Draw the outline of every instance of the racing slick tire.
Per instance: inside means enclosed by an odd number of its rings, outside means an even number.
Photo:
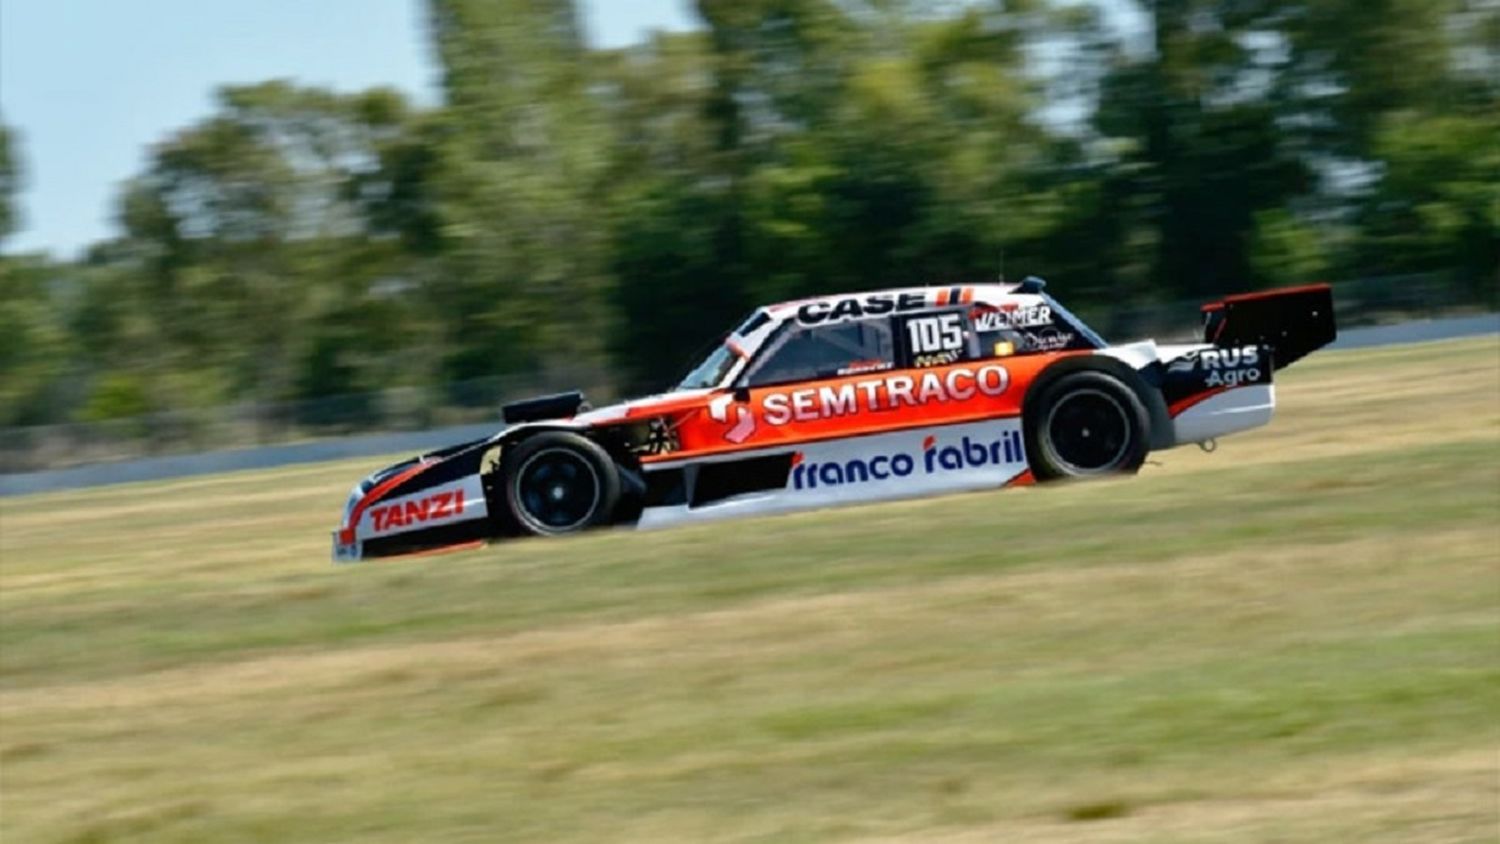
[[[602,525],[611,519],[620,498],[620,476],[614,462],[600,446],[585,437],[567,431],[547,431],[530,436],[503,455],[501,465],[505,504],[514,526],[520,533],[545,536],[571,533]]]
[[[1136,472],[1144,461],[1149,449],[1149,413],[1139,397],[1124,383],[1113,375],[1099,370],[1081,370],[1066,374],[1045,385],[1040,394],[1028,401],[1024,416],[1026,445],[1032,471],[1038,481]]]

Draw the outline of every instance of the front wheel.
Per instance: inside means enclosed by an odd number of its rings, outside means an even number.
[[[1117,378],[1102,371],[1079,371],[1062,376],[1045,387],[1039,396],[1027,403],[1025,431],[1031,467],[1038,480],[1090,477],[1118,473],[1134,473],[1142,465],[1149,447],[1149,416],[1143,404],[1131,389]]]
[[[620,479],[613,461],[603,449],[587,438],[565,431],[542,432],[528,438],[504,455],[502,462],[506,505],[514,522],[523,532],[535,535],[555,535],[574,532],[605,524],[613,513],[620,496]]]

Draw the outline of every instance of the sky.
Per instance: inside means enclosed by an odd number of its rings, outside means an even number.
[[[19,151],[24,170],[20,230],[5,243],[6,252],[50,251],[56,258],[74,257],[90,243],[115,234],[114,205],[121,182],[145,169],[149,146],[211,114],[217,86],[279,78],[350,92],[378,85],[394,86],[420,103],[437,103],[437,70],[426,39],[421,0],[0,0],[0,118],[19,135]],[[642,41],[652,29],[679,31],[697,26],[688,0],[582,0],[591,44],[614,47]]]

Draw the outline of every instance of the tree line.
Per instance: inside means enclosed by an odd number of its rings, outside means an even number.
[[[1094,4],[1053,0],[696,0],[703,28],[620,50],[591,49],[567,0],[429,0],[426,26],[441,69],[442,104],[419,108],[392,89],[340,94],[279,80],[221,88],[214,114],[161,140],[117,198],[117,232],[74,261],[20,253],[0,257],[0,426],[98,420],[233,402],[276,402],[592,365],[629,390],[662,386],[693,352],[756,304],[817,293],[1036,274],[1050,278],[1071,304],[1177,299],[1321,279],[1440,271],[1492,302],[1500,272],[1500,8],[1488,0],[1146,0]],[[25,169],[23,145],[0,125],[0,241],[20,224],[14,196]]]

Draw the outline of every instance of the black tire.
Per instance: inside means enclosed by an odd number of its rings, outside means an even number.
[[[611,519],[620,497],[620,478],[614,462],[599,445],[580,435],[563,431],[549,431],[533,435],[505,452],[501,464],[505,503],[514,527],[522,533],[534,535],[560,535],[603,525]]]
[[[1031,469],[1039,481],[1067,478],[1084,478],[1136,472],[1143,463],[1149,448],[1149,414],[1138,396],[1117,377],[1102,371],[1086,370],[1066,374],[1045,385],[1039,394],[1028,399],[1024,417],[1026,445]]]

